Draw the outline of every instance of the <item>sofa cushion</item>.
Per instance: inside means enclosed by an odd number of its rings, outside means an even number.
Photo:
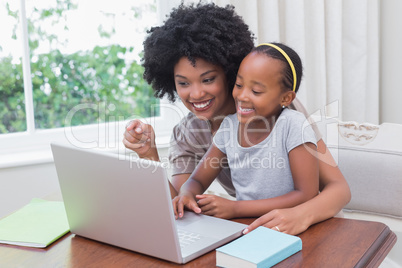
[[[402,220],[402,153],[397,152],[368,150],[361,150],[354,148],[343,147],[338,149],[338,164],[350,187],[352,195],[351,201],[345,208],[351,210],[379,214],[394,217],[400,217]]]

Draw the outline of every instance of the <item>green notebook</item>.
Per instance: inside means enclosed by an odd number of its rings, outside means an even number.
[[[57,201],[47,201],[39,199],[33,199],[30,203],[8,216],[0,220],[0,243],[22,246],[43,248],[49,245],[68,232],[69,232],[69,227],[63,202]]]

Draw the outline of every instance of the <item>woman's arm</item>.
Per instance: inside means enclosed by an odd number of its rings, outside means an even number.
[[[316,146],[311,143],[306,143],[296,147],[289,152],[289,162],[294,183],[294,190],[286,194],[277,197],[265,199],[257,200],[236,201],[234,217],[258,217],[274,209],[293,207],[306,201],[314,197],[318,194],[319,187],[318,178],[318,162],[316,156]]]
[[[304,206],[303,209],[307,216],[309,225],[319,222],[334,216],[341,211],[344,206],[349,203],[351,196],[349,186],[326,145],[321,139],[318,143],[317,151],[319,160],[320,186],[321,193],[309,203]]]
[[[317,142],[317,154],[319,162],[319,176],[321,193],[312,199],[306,202],[289,209],[276,209],[262,216],[253,222],[245,231],[246,233],[262,225],[266,227],[276,229],[275,225],[283,232],[294,235],[298,234],[305,231],[311,225],[327,219],[334,216],[350,201],[351,195],[349,187],[345,179],[339,169],[322,139]]]
[[[127,149],[130,149],[137,153],[140,158],[147,159],[155,161],[160,161],[158,152],[155,143],[155,134],[152,126],[144,123],[139,120],[133,120],[128,123],[124,134],[123,143]],[[180,189],[174,187],[170,181],[169,184],[170,191],[172,199],[176,196],[178,191],[175,189]],[[181,174],[186,176],[188,180],[189,174]]]

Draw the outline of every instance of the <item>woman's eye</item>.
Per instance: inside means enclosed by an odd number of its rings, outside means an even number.
[[[207,78],[202,81],[205,83],[210,83],[214,81],[215,79],[215,77],[211,77],[213,78]]]
[[[186,82],[177,82],[177,84],[181,86],[185,86],[189,84]]]

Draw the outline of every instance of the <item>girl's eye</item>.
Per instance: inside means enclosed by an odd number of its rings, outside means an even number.
[[[237,83],[236,82],[235,86],[240,89],[242,88],[242,85]]]
[[[258,95],[262,93],[262,92],[257,91],[253,90],[252,89],[253,94]]]

